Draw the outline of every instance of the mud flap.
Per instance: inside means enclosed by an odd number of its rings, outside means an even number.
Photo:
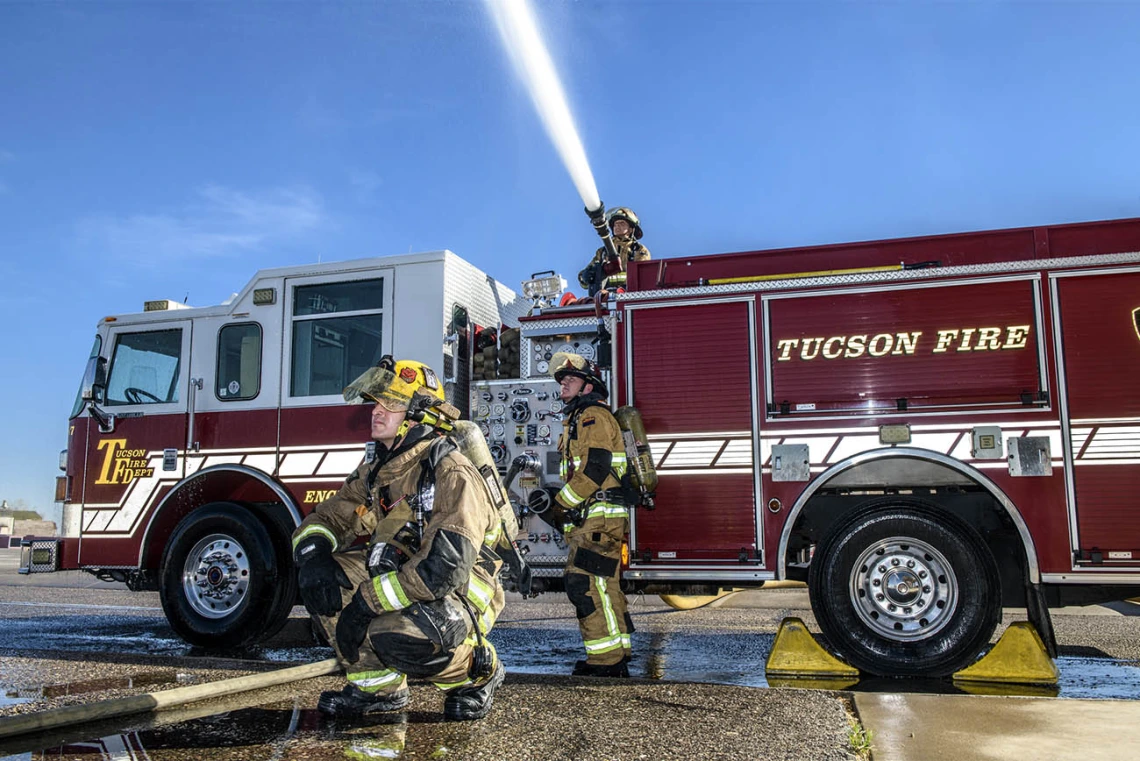
[[[1058,655],[1056,639],[1050,613],[1041,588],[1039,584],[1026,583],[1026,601],[1027,617],[1041,638],[1047,654],[1052,659],[1056,659]]]

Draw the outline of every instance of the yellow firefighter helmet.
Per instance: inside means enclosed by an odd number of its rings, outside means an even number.
[[[429,366],[415,360],[396,360],[390,355],[384,355],[376,366],[367,370],[345,388],[343,394],[346,401],[351,404],[374,402],[390,412],[407,412],[407,419],[400,429],[401,436],[412,423],[420,422],[447,430],[451,428],[450,422],[459,419],[459,411],[447,402],[441,381]]]
[[[560,382],[564,377],[569,376],[579,377],[589,384],[593,385],[593,390],[604,397],[608,395],[608,390],[601,376],[601,370],[596,363],[577,354],[565,352],[559,352],[554,354],[549,364],[549,370],[556,381]]]
[[[622,219],[629,223],[633,230],[634,239],[640,240],[643,235],[638,216],[630,209],[626,207],[616,207],[606,211],[606,221],[611,230],[615,219]]]

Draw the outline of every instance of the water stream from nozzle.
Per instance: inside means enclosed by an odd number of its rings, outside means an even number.
[[[596,185],[555,68],[540,34],[528,0],[485,0],[498,28],[503,43],[519,76],[525,84],[549,136],[569,173],[587,210],[600,209],[601,203]]]

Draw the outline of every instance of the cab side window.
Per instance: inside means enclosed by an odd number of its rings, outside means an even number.
[[[119,334],[116,338],[109,372],[105,404],[110,405],[171,403],[179,401],[178,386],[181,364],[182,329]]]
[[[292,362],[289,394],[294,397],[329,395],[339,395],[348,384],[380,359],[383,318],[383,278],[299,286],[294,289],[292,331]]]
[[[255,323],[224,325],[219,332],[215,394],[220,401],[236,401],[252,399],[258,395],[260,389],[262,354],[262,327]]]

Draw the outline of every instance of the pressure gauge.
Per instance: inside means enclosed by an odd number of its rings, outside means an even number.
[[[504,437],[506,430],[505,425],[501,423],[497,423],[491,426],[491,433],[493,437],[498,439]]]
[[[567,343],[562,344],[558,345],[555,351],[563,353],[575,353],[575,348],[571,344]]]
[[[536,369],[538,373],[543,374],[547,373],[549,368],[549,363],[544,360],[539,360],[536,365]]]
[[[506,409],[505,405],[501,403],[496,403],[492,405],[491,410],[494,416],[501,417],[505,415]]]
[[[551,412],[558,413],[563,409],[564,405],[562,401],[556,400],[551,403],[550,408]]]
[[[596,355],[595,347],[589,343],[582,343],[578,348],[578,353],[587,360],[594,360]]]
[[[482,403],[478,405],[476,412],[476,417],[487,417],[490,412],[490,408],[486,403]]]
[[[540,424],[537,429],[537,433],[540,438],[548,438],[551,434],[551,426],[544,424]]]
[[[479,422],[479,428],[481,432],[485,438],[489,437],[491,432],[489,426],[484,422]]]
[[[546,343],[543,348],[547,352],[552,352],[553,350],[553,344],[551,343]]]

